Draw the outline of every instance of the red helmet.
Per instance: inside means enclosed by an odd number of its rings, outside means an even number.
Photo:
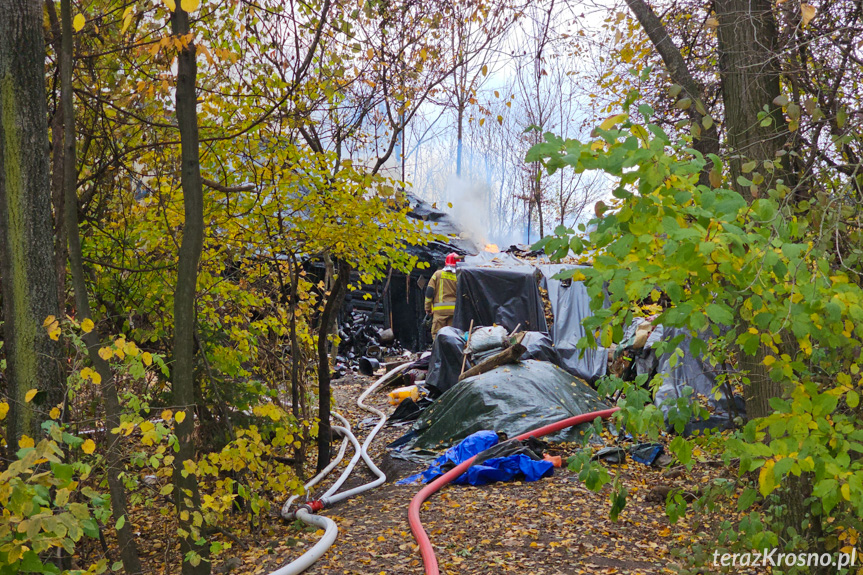
[[[460,258],[459,258],[458,254],[454,253],[451,253],[446,256],[445,263],[446,266],[451,266],[455,267]]]

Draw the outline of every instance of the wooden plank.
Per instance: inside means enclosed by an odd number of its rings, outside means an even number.
[[[458,382],[475,375],[480,375],[500,366],[517,362],[527,349],[521,343],[517,343],[495,355],[466,371],[459,377]]]

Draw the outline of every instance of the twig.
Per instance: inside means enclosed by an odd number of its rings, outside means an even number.
[[[460,372],[460,377],[464,372],[467,354],[467,350],[471,339],[474,322],[473,318],[470,323],[469,332],[465,347],[463,351],[463,359]]]
[[[508,336],[507,339],[511,338],[513,335],[517,333],[521,326],[521,323],[520,323],[516,325],[516,326]]]

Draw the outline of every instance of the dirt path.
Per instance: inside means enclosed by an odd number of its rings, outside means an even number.
[[[664,516],[664,505],[644,500],[650,486],[660,482],[660,472],[637,463],[622,466],[622,475],[631,497],[618,522],[608,519],[608,486],[599,494],[588,491],[568,469],[556,469],[554,477],[531,483],[516,482],[477,487],[448,486],[423,506],[422,518],[437,553],[442,573],[467,574],[512,572],[526,575],[598,573],[656,574],[673,572],[671,547],[694,536],[690,525],[683,521],[672,526]],[[389,476],[387,485],[322,512],[337,521],[340,531],[338,541],[308,573],[369,574],[422,574],[422,563],[407,522],[407,506],[419,487],[393,485]],[[334,393],[339,409],[351,422],[361,442],[368,433],[371,421],[364,429],[360,423],[371,415],[356,408],[355,399],[370,382],[369,378],[349,377],[334,382]],[[315,542],[317,534],[300,530],[290,540],[294,546],[279,545],[250,572],[265,573],[293,559]],[[376,462],[383,461],[384,445],[402,434],[407,428],[385,428],[371,451]],[[419,468],[411,464],[387,465],[388,473],[403,477]],[[356,485],[372,479],[372,475],[360,465],[348,485]],[[377,394],[370,403],[391,410],[382,394]]]

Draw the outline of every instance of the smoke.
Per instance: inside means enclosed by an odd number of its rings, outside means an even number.
[[[513,221],[521,218],[512,213],[502,215],[492,189],[488,183],[459,177],[453,174],[449,176],[442,196],[444,203],[452,206],[448,211],[468,237],[481,249],[487,244],[496,244],[502,249],[525,241],[525,231],[522,223]],[[497,182],[493,182],[495,188],[498,188]]]
[[[466,180],[452,174],[448,179],[445,190],[444,198],[447,203],[451,205],[450,213],[462,229],[480,248],[490,242],[489,234],[490,224],[490,195],[488,186],[483,183]]]

